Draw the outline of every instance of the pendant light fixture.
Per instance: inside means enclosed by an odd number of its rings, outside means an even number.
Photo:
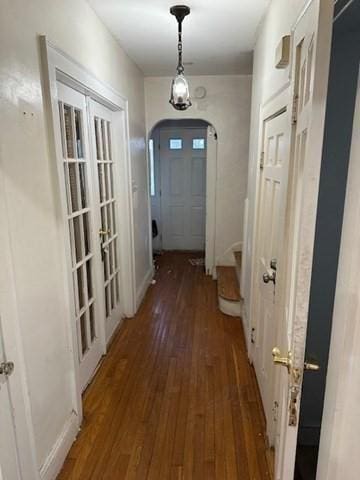
[[[182,23],[185,17],[190,14],[190,8],[183,5],[178,5],[170,8],[170,13],[176,17],[178,24],[178,57],[177,74],[173,80],[171,86],[171,91],[170,102],[176,110],[185,110],[191,106],[190,96],[188,83],[184,75],[184,67],[182,63]]]

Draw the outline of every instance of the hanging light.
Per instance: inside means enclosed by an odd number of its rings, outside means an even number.
[[[178,24],[178,57],[177,74],[173,80],[171,86],[171,94],[169,102],[170,102],[176,110],[185,110],[192,105],[190,98],[189,88],[188,83],[183,73],[184,71],[184,67],[182,63],[182,23],[185,17],[190,14],[190,8],[183,5],[178,5],[170,8],[170,13],[176,17]]]

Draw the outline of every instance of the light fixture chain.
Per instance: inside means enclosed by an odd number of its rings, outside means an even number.
[[[179,74],[183,73],[184,69],[183,65],[182,64],[182,21],[179,21],[178,24],[178,62],[177,71]]]

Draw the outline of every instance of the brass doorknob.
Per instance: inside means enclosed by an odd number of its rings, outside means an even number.
[[[281,351],[278,347],[274,347],[272,351],[273,361],[275,365],[278,365],[286,367],[289,373],[290,373],[292,366],[292,359],[291,352],[288,352],[287,356],[286,357],[281,355]]]

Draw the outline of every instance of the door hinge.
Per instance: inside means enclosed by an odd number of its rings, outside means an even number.
[[[260,161],[259,166],[261,170],[264,168],[264,163],[265,153],[263,150],[260,155]]]
[[[250,339],[252,344],[255,344],[255,329],[256,328],[252,327],[251,332],[251,339]]]
[[[297,121],[298,111],[298,101],[299,97],[296,93],[293,98],[292,111],[292,125],[296,125]]]

